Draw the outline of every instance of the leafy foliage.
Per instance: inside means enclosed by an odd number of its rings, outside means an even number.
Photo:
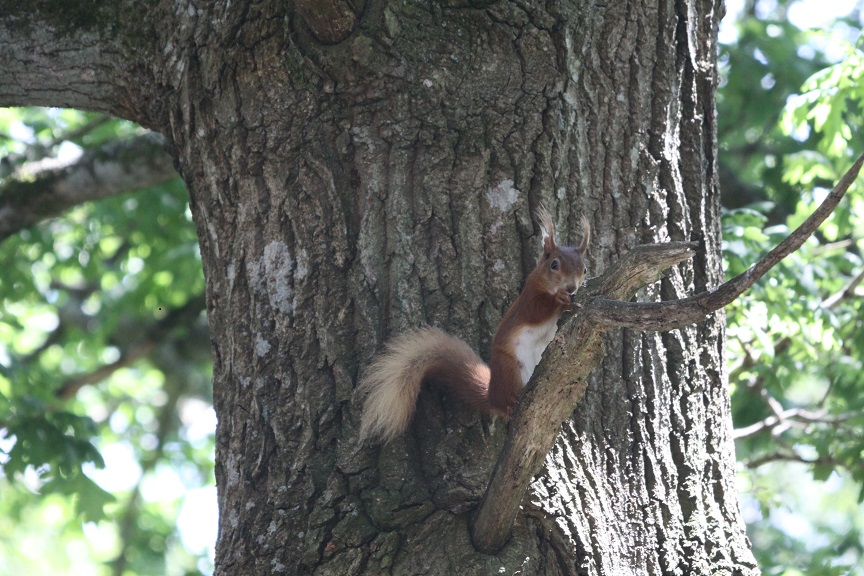
[[[859,504],[864,494],[864,295],[859,287],[864,277],[864,193],[857,183],[844,201],[809,242],[728,309],[730,380],[745,512],[760,567],[767,574],[863,574],[864,542]],[[724,192],[724,231],[727,274],[737,275],[801,223],[864,148],[861,136],[862,54],[848,42],[836,39],[859,22],[840,19],[835,30],[803,31],[785,21],[785,10],[794,3],[758,3],[737,22],[738,42],[724,47],[727,79],[721,91],[719,111],[723,174],[736,174]],[[841,61],[828,65],[828,49]]]
[[[176,520],[186,492],[212,483],[212,412],[209,407],[210,350],[203,303],[203,281],[195,231],[189,214],[185,189],[179,179],[168,185],[78,206],[59,218],[22,231],[0,244],[3,272],[0,288],[0,458],[4,476],[0,478],[0,515],[16,519],[14,527],[0,523],[0,572],[61,573],[75,561],[64,554],[65,546],[19,545],[32,531],[23,527],[43,517],[38,511],[53,508],[52,523],[66,526],[60,539],[89,540],[90,555],[104,562],[105,574],[196,573],[209,568],[205,550],[184,550]],[[10,135],[0,141],[2,178],[14,178],[17,170],[57,156],[75,157],[81,150],[137,133],[140,129],[125,121],[72,111],[37,109],[0,110],[0,132]]]

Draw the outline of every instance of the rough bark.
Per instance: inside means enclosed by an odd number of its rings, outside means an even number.
[[[14,52],[9,74],[24,90],[0,81],[0,104],[53,103],[110,111],[162,130],[187,183],[201,243],[215,356],[214,395],[218,421],[216,462],[220,512],[217,574],[491,574],[751,574],[756,572],[738,510],[725,369],[722,313],[694,327],[662,334],[615,331],[605,338],[605,358],[527,495],[510,540],[495,557],[473,550],[468,528],[504,439],[505,424],[482,420],[445,396],[425,390],[409,434],[385,447],[358,447],[359,404],[351,394],[359,372],[389,335],[408,327],[431,323],[462,337],[485,354],[495,325],[537,256],[540,242],[529,215],[542,202],[552,209],[562,240],[576,240],[580,214],[588,215],[595,233],[588,269],[599,273],[636,244],[667,240],[699,242],[697,258],[639,295],[639,300],[677,299],[722,281],[714,110],[717,5],[711,1],[626,3],[372,2],[358,8],[358,23],[344,40],[325,46],[297,7],[282,2],[193,4],[182,1],[135,7],[135,34],[121,5],[111,26],[74,32],[33,25],[29,36],[7,17],[0,19],[0,48],[33,38],[65,55],[57,60]],[[106,86],[74,94],[66,69],[83,61]]]
[[[3,79],[0,83],[0,103],[5,106],[57,106],[109,112],[115,115],[133,119],[148,127],[162,111],[159,103],[160,87],[151,83],[152,78],[142,74],[149,57],[155,57],[157,46],[149,41],[147,34],[154,31],[149,26],[161,24],[146,15],[145,9],[134,2],[111,0],[100,2],[77,0],[55,4],[50,2],[22,3],[11,0],[0,0],[0,53],[3,57]],[[158,66],[165,63],[164,55],[151,63]]]

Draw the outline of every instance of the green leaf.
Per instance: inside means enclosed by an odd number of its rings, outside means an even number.
[[[813,476],[815,480],[823,481],[827,480],[834,471],[835,470],[834,466],[830,465],[822,464],[815,464],[813,467]]]
[[[101,488],[83,473],[78,473],[69,478],[55,478],[45,483],[43,487],[43,493],[57,493],[67,495],[73,495],[75,499],[75,510],[77,515],[81,517],[83,521],[97,522],[105,518],[105,506],[116,501],[115,497]]]

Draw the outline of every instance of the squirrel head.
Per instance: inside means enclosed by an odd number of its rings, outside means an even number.
[[[578,247],[560,246],[555,242],[554,226],[551,214],[542,206],[535,214],[541,226],[543,234],[543,251],[538,265],[535,270],[549,293],[554,295],[558,290],[564,288],[573,298],[583,281],[587,270],[583,258],[587,252],[588,245],[590,238],[590,224],[585,216],[581,217],[582,233],[582,241]]]

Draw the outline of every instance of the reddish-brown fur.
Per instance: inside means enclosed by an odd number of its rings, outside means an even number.
[[[465,343],[437,329],[422,329],[397,337],[369,368],[360,386],[361,392],[367,394],[361,425],[360,438],[379,436],[386,441],[404,431],[413,413],[421,383],[427,382],[442,386],[470,406],[482,412],[509,416],[524,385],[523,372],[532,373],[536,346],[540,353],[549,341],[533,340],[534,332],[526,333],[526,327],[543,334],[555,334],[551,323],[557,322],[584,278],[585,268],[582,258],[587,250],[590,234],[588,220],[582,219],[583,238],[579,247],[556,246],[554,239],[554,228],[550,214],[541,208],[537,216],[544,229],[543,253],[538,264],[526,279],[522,292],[507,310],[494,336],[488,368]]]
[[[539,325],[553,317],[557,319],[569,303],[569,294],[567,294],[567,304],[563,305],[547,292],[541,289],[539,283],[532,277],[538,268],[529,276],[521,293],[508,309],[499,325],[493,340],[490,356],[490,366],[491,378],[488,395],[489,405],[492,411],[508,416],[526,382],[522,382],[519,363],[514,352],[513,340],[516,331],[527,325]]]

